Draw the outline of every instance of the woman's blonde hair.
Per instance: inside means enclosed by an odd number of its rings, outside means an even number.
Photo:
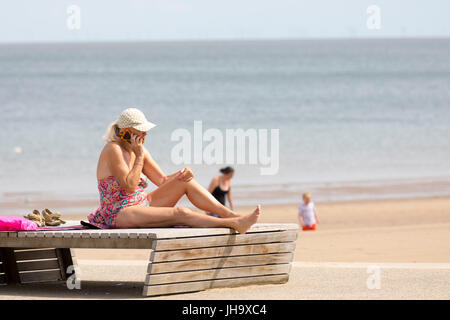
[[[106,142],[119,142],[120,140],[120,138],[118,134],[119,130],[120,130],[116,120],[109,125],[103,138]]]

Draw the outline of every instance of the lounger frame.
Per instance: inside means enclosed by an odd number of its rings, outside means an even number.
[[[271,224],[257,223],[244,235],[227,228],[161,228],[139,229],[89,230],[0,232],[0,284],[24,284],[32,282],[65,281],[73,274],[76,264],[73,248],[92,248],[151,249],[148,266],[143,285],[143,296],[152,296],[199,291],[213,288],[243,286],[259,284],[280,284],[288,282],[299,227],[295,224]]]

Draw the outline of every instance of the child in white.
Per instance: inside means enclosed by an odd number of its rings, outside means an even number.
[[[316,224],[318,224],[318,220],[315,207],[313,202],[311,200],[311,194],[309,193],[304,193],[303,196],[303,201],[304,203],[300,205],[298,213],[299,220],[299,224],[300,224],[303,230],[316,230]]]

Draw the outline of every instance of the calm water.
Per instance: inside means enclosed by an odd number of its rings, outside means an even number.
[[[134,106],[144,111],[150,121],[159,125],[150,132],[146,145],[164,172],[170,173],[180,168],[171,161],[170,154],[176,143],[169,138],[176,128],[185,128],[193,132],[194,120],[203,120],[203,129],[280,129],[278,174],[271,176],[259,175],[260,165],[236,165],[235,185],[274,185],[277,191],[285,185],[296,192],[312,183],[338,183],[348,181],[381,181],[387,179],[450,177],[450,40],[324,40],[307,41],[210,42],[22,45],[0,45],[0,118],[2,129],[0,148],[0,197],[17,192],[51,192],[67,198],[98,197],[96,179],[97,159],[104,143],[102,137],[108,124],[117,118],[124,108]],[[199,182],[206,186],[222,165],[205,165],[191,165]]]

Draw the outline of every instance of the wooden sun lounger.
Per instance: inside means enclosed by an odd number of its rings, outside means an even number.
[[[258,284],[278,284],[287,282],[295,248],[298,229],[297,224],[269,224],[257,223],[245,234],[239,234],[228,228],[172,228],[85,230],[0,232],[0,284],[4,284],[55,281],[64,281],[73,273],[67,274],[68,267],[76,264],[73,248],[118,248],[151,249],[147,271],[143,287],[143,295],[148,296],[199,291],[211,288],[231,287]]]

